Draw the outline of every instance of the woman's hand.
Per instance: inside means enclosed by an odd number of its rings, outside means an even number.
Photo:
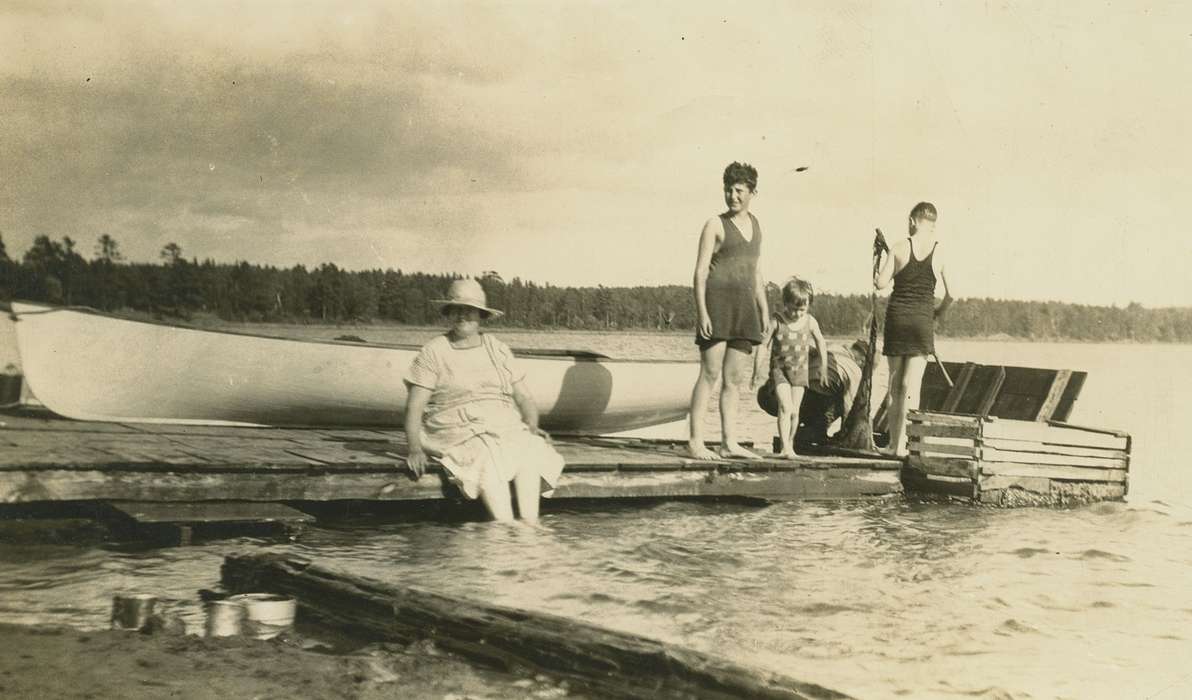
[[[422,421],[427,403],[432,393],[430,389],[421,386],[410,384],[408,390],[406,413],[404,426],[408,442],[407,464],[417,480],[424,473],[428,460],[427,454],[423,448],[421,439]]]
[[[538,412],[533,399],[525,389],[521,380],[512,384],[513,399],[520,412],[522,420],[530,432],[542,438],[549,443],[550,439],[549,435],[538,426]]]
[[[420,478],[426,471],[426,467],[429,461],[429,457],[423,449],[411,450],[407,457],[407,465],[416,479]]]
[[[700,338],[711,339],[712,331],[712,322],[709,315],[706,313],[701,313],[699,317],[698,328]]]

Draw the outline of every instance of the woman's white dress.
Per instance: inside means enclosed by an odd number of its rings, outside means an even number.
[[[543,482],[544,496],[553,491],[564,466],[563,458],[541,437],[531,432],[524,422],[513,398],[513,384],[524,378],[524,373],[509,347],[489,334],[482,334],[482,344],[475,348],[459,349],[452,347],[446,335],[438,336],[425,345],[410,366],[406,381],[432,391],[423,420],[423,447],[439,457],[450,478],[469,499],[478,497],[484,471],[494,469],[502,481],[511,481],[521,468],[537,469]]]

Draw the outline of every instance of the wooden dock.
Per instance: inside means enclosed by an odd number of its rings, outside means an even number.
[[[25,409],[0,412],[0,504],[83,501],[178,502],[420,501],[461,498],[439,471],[415,480],[405,465],[405,434],[395,430],[246,428],[129,423],[80,422]],[[556,439],[556,445],[568,464],[553,499],[664,498],[744,498],[769,500],[864,499],[902,493],[899,461],[893,459],[829,456],[781,460],[697,462],[684,458],[676,441],[578,437]]]

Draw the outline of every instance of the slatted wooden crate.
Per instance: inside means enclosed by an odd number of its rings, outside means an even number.
[[[1128,488],[1131,439],[1127,433],[1053,422],[1037,422],[919,411],[910,412],[908,430],[910,455],[904,475],[904,487],[909,491],[961,496],[981,503],[1005,506],[1040,505],[1065,505],[1124,498]]]

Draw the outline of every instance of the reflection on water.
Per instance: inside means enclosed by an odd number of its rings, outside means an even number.
[[[1192,697],[1187,667],[1192,657],[1192,491],[1184,461],[1191,408],[1175,397],[1189,395],[1192,348],[1177,346],[1052,345],[940,342],[944,359],[1083,369],[1091,373],[1072,422],[1125,428],[1136,435],[1130,500],[1069,510],[1006,510],[894,500],[872,503],[788,503],[765,507],[677,502],[629,509],[552,508],[538,530],[477,522],[331,523],[310,530],[295,544],[269,544],[247,539],[184,548],[132,552],[98,548],[0,546],[0,621],[59,622],[89,627],[106,627],[112,594],[125,589],[155,592],[197,632],[203,625],[195,590],[216,585],[223,554],[248,549],[293,552],[354,573],[494,602],[571,616],[622,630],[651,635],[775,669],[865,698],[1063,698]],[[648,335],[633,339],[638,354],[662,358],[690,352],[687,337]],[[580,346],[624,357],[599,335],[548,339],[553,347]],[[756,430],[770,430],[768,417]]]

